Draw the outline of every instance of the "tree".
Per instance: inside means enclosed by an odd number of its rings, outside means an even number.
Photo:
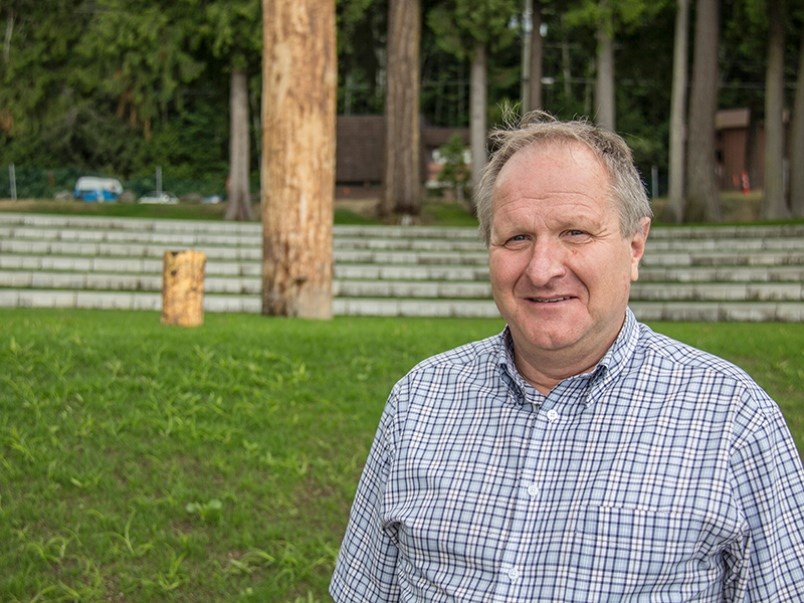
[[[509,26],[512,17],[517,14],[519,9],[517,0],[447,0],[434,8],[428,16],[428,24],[435,33],[442,48],[460,59],[469,59],[471,63],[470,72],[470,124],[471,176],[473,191],[477,185],[487,161],[486,139],[487,135],[487,56],[489,48],[502,47],[511,41],[513,32]]]
[[[788,217],[789,211],[786,202],[784,186],[784,127],[783,122],[784,100],[784,67],[785,9],[783,0],[767,0],[768,16],[768,37],[766,79],[765,116],[765,166],[763,212],[765,218],[776,219]]]
[[[719,13],[718,0],[697,0],[693,65],[688,130],[687,172],[688,176],[688,187],[684,217],[687,222],[720,221],[719,189],[716,177],[715,116],[717,105],[718,47],[719,39]]]
[[[386,216],[393,211],[400,214],[417,215],[420,210],[421,182],[420,173],[420,127],[419,112],[420,90],[420,70],[419,63],[421,36],[421,9],[420,0],[389,0],[389,28],[387,44],[387,81],[385,115],[386,128],[384,166],[383,195],[379,214]]]
[[[541,35],[542,13],[542,0],[525,0],[524,17],[525,42],[523,46],[523,53],[522,102],[522,113],[542,108],[542,84],[544,43]]]
[[[603,127],[614,131],[616,124],[615,63],[615,40],[618,35],[629,31],[638,26],[643,26],[663,8],[664,1],[632,0],[583,0],[566,12],[567,23],[571,25],[595,28],[596,49],[595,54],[595,80],[594,111],[596,122]]]
[[[804,32],[800,36],[797,81],[794,103],[793,116],[791,131],[791,149],[790,166],[804,166]],[[790,170],[790,205],[792,215],[796,217],[804,217],[804,170],[797,168]]]
[[[227,205],[225,216],[227,220],[249,221],[254,218],[251,205],[250,178],[251,157],[250,152],[249,72],[253,67],[249,58],[258,55],[260,44],[260,30],[257,24],[260,10],[259,0],[219,0],[205,6],[204,34],[210,39],[213,56],[223,60],[229,73],[229,106],[230,118],[229,141],[229,172],[227,180]]]
[[[597,123],[601,126],[610,130],[615,131],[615,83],[614,71],[615,67],[614,46],[613,18],[609,4],[609,0],[600,0],[597,33],[595,96],[595,115]]]
[[[332,234],[335,169],[336,83],[337,74],[334,0],[263,0],[263,154],[262,159],[263,287],[262,314],[323,318],[332,317]]]
[[[678,223],[683,222],[685,174],[684,170],[686,129],[685,124],[687,101],[687,74],[689,23],[689,0],[678,0],[675,29],[673,71],[671,103],[669,153],[669,204],[666,219]]]

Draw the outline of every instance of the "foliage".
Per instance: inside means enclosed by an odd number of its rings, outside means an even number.
[[[13,162],[18,169],[65,170],[106,174],[139,181],[154,173],[156,166],[183,179],[222,183],[226,181],[228,149],[228,73],[233,66],[247,64],[250,73],[251,137],[259,143],[260,43],[260,4],[258,0],[143,0],[137,4],[120,0],[5,0],[0,9],[3,44],[0,54],[0,169]],[[616,40],[617,123],[619,130],[637,142],[636,158],[644,173],[654,165],[666,172],[674,2],[641,0],[571,1],[543,0],[544,46],[544,107],[562,118],[590,115],[594,71],[595,25],[601,17],[609,21]],[[474,39],[489,42],[489,122],[498,122],[500,105],[518,102],[522,33],[520,0],[425,0],[422,4],[428,26],[422,29],[422,124],[465,128],[468,124],[469,57]],[[337,0],[339,81],[338,106],[341,113],[381,113],[384,105],[387,3],[379,0]],[[719,107],[749,107],[759,119],[763,112],[767,20],[764,0],[733,0],[723,12]],[[787,57],[796,57],[802,30],[800,6],[794,5],[788,18]],[[797,60],[785,62],[788,102],[793,96]],[[257,156],[250,165],[254,181],[259,177]]]
[[[498,332],[499,320],[340,318],[328,322],[273,319],[252,315],[207,314],[204,326],[193,329],[161,326],[156,312],[0,310],[0,495],[0,598],[4,601],[62,600],[211,601],[323,601],[357,481],[384,402],[393,383],[418,360],[444,349]],[[657,329],[741,363],[780,403],[800,448],[804,447],[804,394],[801,390],[804,325],[744,324],[657,324]]]
[[[446,184],[455,193],[456,199],[460,202],[464,201],[466,191],[470,178],[470,167],[467,161],[467,149],[460,135],[454,134],[449,139],[447,143],[439,148],[439,154],[443,162],[438,177],[439,182]]]

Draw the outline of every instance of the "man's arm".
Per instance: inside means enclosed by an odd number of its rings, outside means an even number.
[[[772,406],[765,405],[761,416],[765,419],[746,426],[743,438],[739,436],[730,459],[735,491],[750,529],[748,547],[749,556],[744,566],[745,575],[741,579],[746,591],[746,601],[804,602],[804,469],[793,439],[777,406],[771,402]]]
[[[392,392],[379,426],[355,496],[346,533],[340,551],[330,587],[330,594],[337,603],[374,601],[379,602],[396,601],[399,597],[396,569],[398,550],[392,536],[383,524],[384,496],[393,455],[393,428],[396,395]]]

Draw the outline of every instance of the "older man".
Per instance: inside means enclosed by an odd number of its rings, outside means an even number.
[[[777,404],[741,370],[723,360],[657,334],[638,322],[626,304],[648,236],[651,212],[629,150],[620,137],[583,122],[562,123],[538,113],[519,128],[496,133],[499,148],[489,164],[477,195],[481,231],[488,246],[492,293],[507,326],[501,334],[427,359],[397,383],[390,395],[359,486],[331,586],[335,601],[585,602],[610,601],[804,601],[804,469]]]

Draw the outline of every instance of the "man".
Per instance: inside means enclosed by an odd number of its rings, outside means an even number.
[[[628,147],[619,136],[583,122],[561,123],[539,112],[518,129],[496,133],[499,148],[488,165],[477,195],[480,229],[488,246],[493,297],[507,325],[501,334],[424,360],[391,391],[356,497],[330,589],[335,601],[585,602],[614,601],[804,601],[804,469],[777,404],[740,369],[723,360],[657,334],[638,322],[627,306],[631,281],[636,280],[650,225],[651,211]]]

